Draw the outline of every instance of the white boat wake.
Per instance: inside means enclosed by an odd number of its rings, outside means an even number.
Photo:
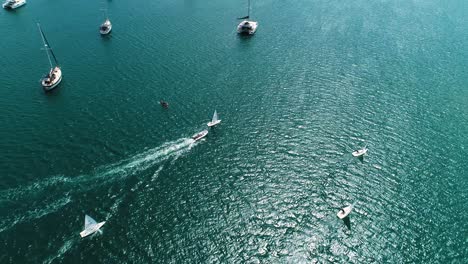
[[[24,186],[0,191],[0,208],[4,208],[13,203],[22,205],[18,208],[15,208],[14,212],[3,217],[0,221],[0,232],[10,229],[19,223],[29,222],[59,210],[71,202],[73,194],[84,192],[121,180],[157,166],[162,162],[172,159],[171,163],[173,162],[193,147],[193,139],[187,138],[182,138],[174,141],[167,142],[160,146],[145,151],[116,163],[98,168],[92,173],[73,177],[61,176],[53,176],[37,182]],[[124,197],[118,197],[106,219],[112,216],[117,210]],[[156,179],[163,167],[161,164],[154,173],[152,180]],[[56,190],[57,188],[61,189],[60,193],[47,193],[52,190]],[[133,188],[137,188],[142,184],[144,180],[140,180]],[[117,193],[112,197],[123,196],[123,194]]]

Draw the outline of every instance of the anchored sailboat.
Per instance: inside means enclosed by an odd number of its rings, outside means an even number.
[[[106,35],[110,33],[112,29],[112,25],[108,17],[107,10],[108,9],[103,9],[105,16],[106,19],[105,20],[100,26],[100,34],[102,35]]]
[[[221,121],[222,120],[218,119],[218,115],[216,109],[213,115],[212,120],[212,121],[207,124],[209,126],[207,127],[212,127],[220,123]]]
[[[237,32],[240,34],[245,34],[252,35],[256,32],[258,24],[258,22],[254,21],[248,20],[250,17],[250,0],[248,0],[248,15],[244,17],[238,18],[244,20],[239,24],[237,28]]]
[[[53,89],[61,82],[62,78],[62,72],[59,66],[58,67],[58,62],[55,55],[52,50],[41,28],[39,23],[37,23],[43,42],[46,53],[49,61],[50,69],[46,76],[44,76],[41,80],[41,84],[42,86],[45,91],[49,91]],[[54,61],[55,65],[55,67],[52,63],[51,56],[50,57],[51,54]]]

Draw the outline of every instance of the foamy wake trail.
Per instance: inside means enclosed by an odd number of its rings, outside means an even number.
[[[60,208],[66,205],[71,201],[70,197],[66,197],[58,200],[52,203],[48,204],[42,208],[36,208],[28,211],[24,211],[21,215],[10,217],[5,217],[1,218],[0,223],[0,232],[7,230],[19,223],[28,222],[32,220],[40,218],[45,215],[55,212]]]
[[[53,176],[35,183],[26,186],[0,191],[0,208],[11,202],[20,202],[22,208],[18,209],[11,213],[6,212],[7,215],[0,220],[0,232],[9,229],[18,223],[29,222],[56,211],[63,207],[71,201],[69,195],[79,192],[85,192],[106,184],[123,179],[127,177],[149,169],[168,159],[176,159],[191,148],[193,144],[193,140],[189,138],[183,138],[178,140],[166,143],[159,147],[153,148],[129,158],[116,163],[98,168],[92,174],[81,175],[73,177],[59,176]],[[112,211],[117,209],[123,197],[120,197],[115,204],[115,208],[111,210],[109,217],[112,215]],[[157,176],[162,169],[162,164],[155,173],[153,178],[157,178]],[[52,199],[54,195],[56,201],[50,202],[44,199]],[[139,181],[134,188],[138,188],[142,181]],[[53,190],[57,193],[46,193]],[[62,190],[59,194],[56,189]],[[38,209],[38,205],[43,207]]]
[[[54,260],[59,258],[71,248],[76,240],[76,238],[71,237],[70,236],[60,248],[57,253],[57,254],[46,259],[43,263],[52,263]]]

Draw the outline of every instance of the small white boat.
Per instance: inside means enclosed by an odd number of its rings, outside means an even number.
[[[252,35],[256,32],[258,24],[258,22],[246,20],[244,20],[239,24],[237,28],[237,32],[240,34],[245,34]]]
[[[58,62],[55,55],[46,38],[41,28],[39,23],[37,23],[43,41],[44,47],[45,50],[49,61],[50,69],[46,76],[44,76],[41,80],[41,84],[44,90],[45,91],[49,91],[53,89],[61,82],[62,78],[62,72],[59,66],[58,67]],[[51,54],[54,61],[55,65],[55,67],[52,63]]]
[[[100,29],[100,34],[102,35],[106,35],[110,33],[112,29],[112,25],[109,19],[107,17],[103,24],[101,24]]]
[[[4,4],[1,6],[5,9],[15,9],[20,7],[26,4],[26,0],[6,0]]]
[[[192,137],[193,140],[197,141],[203,138],[208,134],[208,130],[204,130],[200,132],[193,136]]]
[[[85,226],[83,231],[81,233],[80,231],[80,236],[83,238],[92,234],[98,231],[106,222],[107,221],[105,221],[98,223],[92,218],[90,216],[86,215],[85,216]]]
[[[221,121],[222,120],[218,119],[218,115],[216,109],[213,115],[212,120],[212,121],[207,124],[208,127],[212,127],[220,123]]]
[[[240,25],[237,26],[237,32],[240,34],[245,34],[252,35],[256,32],[258,24],[258,22],[254,21],[248,20],[250,17],[250,0],[248,2],[248,15],[244,17],[238,18],[244,20],[238,24]]]
[[[350,206],[345,207],[338,212],[337,214],[338,218],[342,219],[348,216],[352,210],[353,209],[353,205],[348,205]]]
[[[353,152],[352,153],[353,156],[356,157],[360,157],[366,154],[368,150],[367,147],[367,146],[362,149],[358,150],[357,150]]]

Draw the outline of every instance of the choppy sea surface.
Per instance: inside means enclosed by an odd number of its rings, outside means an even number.
[[[236,35],[237,17],[245,16],[247,1],[162,0],[158,1],[67,1],[29,0],[26,6],[11,12],[0,10],[0,125],[0,263],[467,263],[468,255],[468,2],[464,0],[346,0],[252,0],[252,18],[259,22],[258,32],[251,38]],[[39,21],[61,65],[64,79],[56,90],[45,95],[38,81],[49,67],[35,22]],[[85,213],[106,223],[100,233],[81,239]],[[204,129],[215,108],[223,121],[202,140],[194,144],[190,136]],[[108,38],[99,35],[103,7],[107,5],[114,30]],[[336,217],[336,212],[350,203],[355,207],[346,223]],[[367,145],[369,153],[363,160],[354,158],[350,152]],[[169,110],[158,105],[160,98],[170,102]]]

